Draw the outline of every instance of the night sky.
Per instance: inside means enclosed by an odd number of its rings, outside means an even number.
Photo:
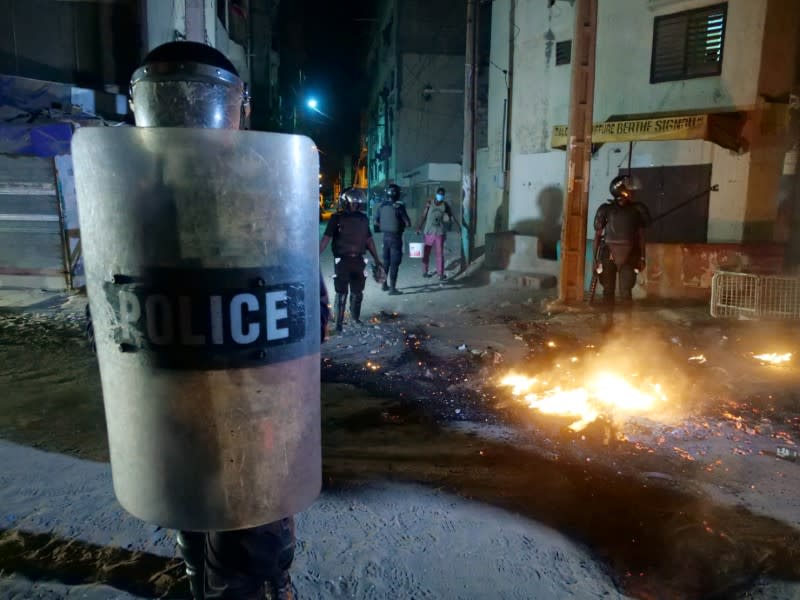
[[[319,100],[319,108],[329,119],[305,108],[304,99],[299,114],[305,119],[298,120],[298,132],[310,135],[320,148],[323,173],[341,170],[341,159],[346,154],[356,155],[358,150],[359,122],[360,112],[364,107],[367,88],[364,59],[376,10],[374,0],[283,0],[280,7],[275,34],[282,67],[281,73],[282,83],[290,88],[289,94],[296,94],[303,99],[313,96]],[[304,87],[291,78],[298,67],[306,74]]]

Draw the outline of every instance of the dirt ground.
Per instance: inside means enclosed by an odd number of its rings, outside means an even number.
[[[490,287],[482,270],[442,283],[421,277],[420,261],[406,258],[401,268],[402,296],[389,296],[368,282],[361,326],[349,322],[323,346],[323,495],[298,518],[298,551],[293,576],[300,598],[800,598],[798,463],[777,457],[778,447],[796,449],[798,438],[798,366],[770,367],[752,357],[762,352],[798,352],[794,327],[711,321],[705,307],[644,303],[609,335],[596,312],[548,310],[548,292]],[[187,588],[175,555],[173,534],[125,515],[113,499],[96,362],[82,340],[82,297],[45,297],[0,308],[0,458],[5,466],[0,473],[0,598],[75,598],[186,597]],[[660,379],[669,391],[669,403],[657,413],[630,417],[607,415],[578,433],[567,428],[571,420],[534,411],[498,382],[506,372],[580,378],[579,365],[595,361]],[[331,259],[323,256],[323,268],[330,283]],[[453,263],[458,249],[450,246],[448,263]]]

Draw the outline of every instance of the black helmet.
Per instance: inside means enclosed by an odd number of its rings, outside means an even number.
[[[133,73],[130,84],[130,101],[137,127],[186,127],[240,129],[249,115],[249,94],[235,67],[221,52],[210,46],[196,42],[176,41],[160,45],[146,56],[141,67]]]
[[[628,175],[619,175],[611,181],[609,188],[611,194],[615,199],[624,198],[630,198],[635,187],[632,178]]]
[[[339,197],[339,210],[346,211],[346,212],[363,210],[366,205],[365,193],[360,189],[352,187],[348,187],[342,191]]]
[[[389,184],[385,189],[385,194],[387,198],[393,202],[399,200],[400,196],[400,187],[396,184]]]

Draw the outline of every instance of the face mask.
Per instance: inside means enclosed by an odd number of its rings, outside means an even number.
[[[444,200],[444,195],[442,194],[436,194],[436,200],[440,202]]]

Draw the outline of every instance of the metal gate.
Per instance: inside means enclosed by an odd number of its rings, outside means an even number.
[[[0,155],[0,287],[33,287],[49,289],[63,289],[68,287],[65,265],[65,241],[62,214],[53,159],[29,156]]]
[[[722,318],[793,320],[800,320],[800,278],[796,277],[727,272],[716,272],[712,278],[711,301],[710,311],[713,318]]]

